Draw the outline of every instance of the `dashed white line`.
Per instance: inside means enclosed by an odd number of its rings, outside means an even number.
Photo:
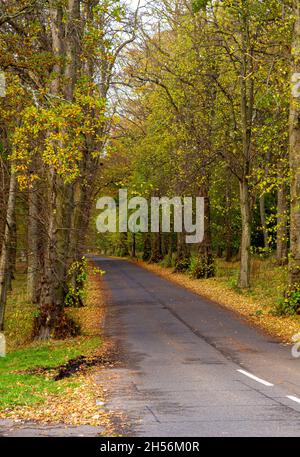
[[[262,379],[244,370],[238,369],[237,371],[254,380],[264,385],[269,387],[273,387],[275,385],[269,382]]]
[[[289,398],[291,400],[300,404],[300,398],[299,398],[295,396],[287,396],[287,398]]]

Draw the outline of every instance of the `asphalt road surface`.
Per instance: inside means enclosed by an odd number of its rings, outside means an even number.
[[[126,361],[125,365],[111,370],[109,386],[110,396],[108,408],[129,425],[124,433],[131,436],[167,437],[240,436],[300,436],[300,359],[292,358],[290,346],[286,346],[253,328],[243,319],[217,305],[138,266],[122,260],[98,257],[93,260],[108,273],[104,276],[105,286],[109,293],[106,332],[119,343],[123,350]],[[104,370],[100,377],[104,383],[107,375]]]

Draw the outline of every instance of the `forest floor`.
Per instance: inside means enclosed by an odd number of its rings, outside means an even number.
[[[211,300],[232,311],[239,314],[245,318],[253,325],[263,330],[272,336],[279,338],[284,342],[291,342],[294,335],[300,333],[300,316],[276,316],[273,312],[276,304],[283,294],[287,279],[287,268],[275,266],[273,259],[265,259],[253,258],[251,268],[252,280],[251,289],[243,291],[237,288],[237,282],[239,267],[239,262],[226,262],[221,259],[216,259],[216,277],[207,279],[192,279],[188,273],[175,273],[173,268],[167,268],[160,264],[151,264],[138,260],[138,264],[149,270],[206,298]]]
[[[19,267],[8,302],[6,316],[6,326],[7,356],[0,359],[0,430],[3,435],[8,434],[17,427],[22,429],[32,422],[38,422],[42,428],[41,435],[47,435],[51,423],[51,434],[58,435],[65,425],[72,426],[70,434],[93,434],[88,427],[93,427],[94,432],[105,434],[113,434],[113,427],[109,414],[105,409],[106,389],[97,382],[97,374],[102,367],[114,366],[118,359],[117,350],[101,335],[105,313],[105,296],[100,275],[90,263],[88,278],[86,304],[84,308],[69,309],[68,313],[77,321],[81,328],[81,336],[61,341],[52,341],[44,343],[30,341],[35,307],[26,302],[26,278],[21,265]]]

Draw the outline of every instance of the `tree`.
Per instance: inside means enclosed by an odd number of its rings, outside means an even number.
[[[291,95],[290,110],[290,154],[291,192],[291,217],[290,230],[291,250],[289,264],[289,286],[292,292],[300,289],[300,90],[299,92],[300,79],[300,6],[298,1],[294,0],[293,5],[295,18],[294,27],[292,49]]]
[[[70,296],[70,290],[81,286],[76,279],[77,270],[73,264],[77,264],[80,272],[95,189],[94,185],[99,169],[107,135],[110,125],[108,104],[116,63],[126,45],[134,38],[137,16],[126,11],[120,1],[69,0],[65,2],[53,0],[45,3],[25,1],[21,8],[15,1],[11,6],[4,2],[0,28],[0,43],[2,50],[0,64],[5,70],[19,76],[21,85],[26,91],[29,103],[20,111],[19,121],[9,133],[12,143],[12,157],[22,193],[28,186],[29,210],[28,236],[29,240],[28,288],[29,296],[33,301],[37,301],[38,309],[34,330],[36,336],[43,339],[76,331],[64,314],[65,298]],[[40,275],[35,275],[38,266]],[[70,281],[70,270],[74,276]]]
[[[279,52],[281,44],[280,37],[281,30],[285,37],[285,29],[279,27],[282,16],[282,10],[277,2],[271,1],[265,2],[242,0],[241,2],[235,1],[221,1],[216,3],[212,10],[212,19],[208,15],[208,20],[214,24],[218,38],[215,48],[215,53],[219,50],[221,67],[217,81],[219,89],[218,102],[227,106],[223,108],[229,116],[229,129],[225,131],[228,137],[222,141],[223,147],[218,146],[222,158],[226,160],[232,171],[238,180],[240,189],[240,203],[242,230],[240,252],[241,256],[240,271],[238,285],[242,288],[248,288],[250,284],[250,256],[252,211],[259,174],[256,176],[257,164],[265,169],[265,162],[262,160],[265,156],[259,148],[257,142],[259,129],[264,126],[259,115],[261,102],[268,96],[269,75],[274,65],[274,56]],[[224,125],[224,120],[221,120],[221,129]]]

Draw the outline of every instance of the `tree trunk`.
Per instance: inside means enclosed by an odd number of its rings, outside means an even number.
[[[199,244],[198,253],[197,263],[193,276],[198,279],[203,278],[209,278],[215,276],[215,269],[212,246],[211,229],[210,202],[209,192],[208,187],[208,179],[203,172],[203,184],[201,185],[199,195],[204,198],[204,236],[203,241]]]
[[[293,41],[292,46],[292,90],[290,106],[290,120],[289,118],[290,134],[289,138],[290,146],[290,161],[291,183],[291,225],[290,229],[291,251],[289,265],[289,287],[296,290],[300,289],[300,93],[299,88],[300,76],[300,62],[299,58],[300,52],[300,9],[299,2],[294,0],[294,9],[296,20],[295,20]]]
[[[1,176],[0,199],[0,254],[1,256],[1,251],[4,238],[5,228],[5,224],[7,204],[7,197],[9,193],[9,183],[10,177],[8,173],[7,172],[7,162],[0,157],[0,169]],[[1,141],[3,141],[2,139],[1,137]]]
[[[142,256],[143,261],[147,262],[150,260],[151,256],[151,235],[149,232],[145,232],[147,233],[144,233],[143,242],[143,258]]]
[[[45,247],[43,276],[41,282],[41,293],[39,299],[39,315],[35,320],[33,332],[38,339],[47,339],[51,337],[63,337],[76,334],[78,329],[64,313],[64,307],[65,297],[68,290],[67,282],[68,276],[68,269],[74,257],[74,253],[71,248],[71,240],[74,236],[74,184],[65,184],[56,172],[55,168],[51,166],[48,171],[47,206],[47,238]],[[54,68],[55,76],[51,83],[51,93],[55,98],[63,96],[67,101],[72,101],[76,79],[78,57],[76,50],[78,37],[76,33],[75,26],[79,17],[79,0],[67,0],[67,10],[65,16],[62,6],[57,2],[50,0],[50,7],[52,46],[53,55],[57,58]]]
[[[170,234],[168,233],[162,233],[161,240],[161,249],[163,258],[168,255],[169,249],[170,238]]]
[[[60,315],[62,314],[62,301],[57,297],[58,291],[59,275],[57,266],[59,261],[57,250],[57,221],[58,217],[57,198],[57,186],[56,173],[53,167],[50,167],[47,178],[48,180],[44,205],[47,211],[44,215],[47,221],[46,228],[46,237],[44,250],[43,269],[43,274],[41,280],[41,287],[38,306],[38,315],[34,321],[33,332],[33,336],[44,341],[52,336],[58,324]],[[53,69],[55,76],[51,82],[51,94],[55,97],[60,96],[60,88],[62,72],[62,62],[61,57],[63,53],[63,12],[62,7],[53,0],[50,0],[50,7],[52,47],[53,54],[57,59]]]
[[[238,285],[241,289],[250,287],[250,258],[251,236],[251,202],[248,178],[251,168],[251,147],[254,98],[254,80],[251,76],[254,70],[253,65],[254,60],[253,55],[253,49],[249,41],[248,25],[248,18],[242,17],[242,30],[241,34],[243,51],[240,81],[241,99],[241,105],[240,110],[241,114],[242,136],[242,142],[243,170],[239,180],[240,188],[240,201],[242,225],[241,244],[241,254],[240,271]]]
[[[187,271],[190,265],[191,256],[190,255],[190,248],[188,244],[186,242],[186,233],[184,230],[183,232],[177,233],[177,253],[175,265],[175,271],[178,272],[182,272]]]
[[[268,233],[266,225],[266,221],[265,202],[265,194],[261,195],[259,199],[260,209],[261,228],[262,228],[264,243],[264,248],[269,248],[269,244]]]
[[[225,258],[226,262],[230,262],[232,260],[233,254],[232,242],[233,238],[232,233],[232,229],[231,224],[226,224],[227,230],[225,238]]]
[[[49,178],[49,190],[47,206],[48,219],[47,224],[48,228],[44,259],[44,274],[41,283],[41,293],[39,299],[39,313],[34,326],[34,335],[39,339],[44,340],[50,338],[54,329],[57,325],[62,308],[61,300],[58,299],[57,294],[58,290],[57,283],[59,281],[57,267],[58,258],[57,247],[57,224],[56,187],[55,171],[50,171]]]
[[[159,232],[157,233],[153,233],[151,239],[151,257],[150,261],[154,263],[157,263],[161,261],[163,257],[162,255],[161,244],[161,233]]]
[[[241,288],[248,288],[250,285],[250,258],[251,236],[251,219],[250,198],[248,184],[246,180],[240,182],[240,199],[241,215],[242,223],[241,246],[241,253],[240,272],[238,286]]]
[[[86,240],[89,227],[90,216],[92,207],[92,182],[91,175],[87,176],[83,172],[83,181],[78,190],[79,197],[75,204],[75,208],[74,237],[74,259],[81,259],[86,252]]]
[[[29,207],[28,222],[28,259],[27,282],[27,297],[29,302],[34,303],[38,303],[39,278],[39,274],[40,270],[39,265],[39,235],[40,237],[39,228],[39,206],[38,189],[35,183],[29,191],[28,200]]]
[[[226,171],[226,176],[227,180],[225,188],[226,188],[226,194],[225,205],[226,209],[225,218],[225,259],[227,262],[231,261],[233,254],[233,236],[232,223],[231,210],[233,205],[232,198],[232,189],[231,180],[232,182],[231,171],[229,166]]]
[[[132,243],[131,256],[132,258],[136,258],[136,234],[134,233],[132,233]]]
[[[276,260],[278,265],[286,265],[288,262],[288,232],[287,227],[288,213],[287,185],[283,182],[280,186],[278,190],[277,209],[277,231],[276,254]]]
[[[128,234],[127,232],[125,233],[120,233],[120,245],[118,255],[122,256],[120,257],[125,257],[129,255],[128,242]]]
[[[16,216],[16,212],[14,208],[14,210],[12,218],[11,240],[10,245],[9,262],[8,287],[8,291],[12,291],[12,280],[14,279],[15,275],[16,268],[17,246],[17,233]]]
[[[4,328],[4,323],[5,311],[7,296],[8,289],[10,282],[11,259],[12,247],[13,235],[15,228],[15,212],[16,196],[17,182],[15,173],[12,170],[10,180],[9,194],[7,206],[5,231],[2,246],[0,262],[0,330],[2,331]]]

